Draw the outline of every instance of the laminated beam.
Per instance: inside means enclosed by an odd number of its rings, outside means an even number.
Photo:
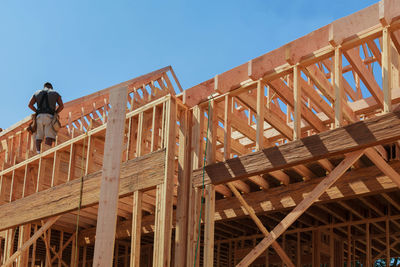
[[[80,186],[80,178],[66,183],[28,196],[10,203],[2,205],[0,211],[0,231],[15,226],[31,222],[40,219],[72,211],[78,209]],[[119,196],[122,197],[131,194],[136,190],[154,187],[162,182],[164,174],[165,158],[165,150],[161,150],[136,159],[131,160],[122,164],[120,178],[120,183]],[[100,183],[102,172],[100,171],[84,177],[84,181],[82,201],[82,208],[99,203]]]

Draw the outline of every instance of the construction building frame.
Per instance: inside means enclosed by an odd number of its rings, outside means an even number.
[[[176,266],[373,266],[377,261],[392,264],[400,257],[400,50],[400,0],[383,0],[358,12],[338,20],[292,42],[188,89],[183,90],[172,68],[167,67],[67,103],[60,116],[62,126],[53,147],[43,147],[42,153],[36,155],[33,136],[28,131],[29,117],[0,132],[0,266]]]

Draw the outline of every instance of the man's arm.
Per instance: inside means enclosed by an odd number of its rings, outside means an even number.
[[[58,106],[56,110],[56,112],[57,114],[61,112],[63,110],[64,106],[61,96],[59,95],[58,99],[57,97],[57,102]]]
[[[28,105],[29,108],[36,113],[37,111],[37,110],[34,105],[36,102],[36,100],[34,96],[33,95]]]

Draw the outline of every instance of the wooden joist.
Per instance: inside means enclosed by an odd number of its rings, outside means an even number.
[[[224,162],[208,165],[205,169],[205,184],[219,184],[268,172],[336,155],[350,152],[355,150],[389,142],[396,140],[400,138],[400,112],[396,111],[377,117],[368,120],[362,121],[329,131],[307,137],[276,147],[267,148],[257,152],[231,159]],[[196,169],[193,174],[193,181],[195,186],[200,186],[202,181],[202,169]]]

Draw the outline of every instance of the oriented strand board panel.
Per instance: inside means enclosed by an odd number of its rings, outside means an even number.
[[[80,192],[80,178],[67,183],[45,190],[29,196],[1,206],[0,213],[0,231],[15,226],[64,213],[74,210],[78,208]],[[131,194],[136,190],[153,187],[163,182],[164,177],[165,155],[165,150],[161,150],[136,159],[134,159],[122,164],[120,178],[119,196],[122,197]],[[97,204],[99,201],[100,185],[102,172],[98,171],[85,177],[83,189],[82,207]]]

